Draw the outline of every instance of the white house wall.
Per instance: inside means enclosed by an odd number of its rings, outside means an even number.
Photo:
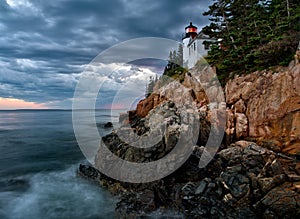
[[[188,45],[190,40],[189,38],[185,38],[183,41],[183,67],[187,67],[186,68],[188,67],[189,53]]]
[[[202,39],[197,39],[188,46],[187,45],[186,40],[190,41],[188,40],[190,39],[184,39],[183,45],[184,43],[183,52],[184,67],[190,68],[194,67],[198,60],[202,57],[207,55],[208,50],[206,50],[204,44],[202,43],[206,40]]]

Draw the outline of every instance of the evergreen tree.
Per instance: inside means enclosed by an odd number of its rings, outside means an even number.
[[[227,78],[230,72],[236,72],[240,73],[247,72],[280,64],[287,64],[291,60],[292,56],[296,49],[299,38],[299,31],[300,7],[296,0],[214,0],[214,2],[203,15],[210,16],[211,23],[207,26],[203,28],[203,33],[220,40],[218,44],[213,45],[207,57],[208,62],[216,66],[219,74],[222,77]]]
[[[150,76],[148,84],[146,86],[146,95],[145,95],[146,97],[150,96],[153,92],[155,83],[156,83],[158,79],[157,74],[155,78],[155,79],[151,76]]]
[[[183,45],[181,44],[180,43],[178,48],[176,60],[177,62],[175,63],[181,66],[183,66]]]
[[[177,52],[176,50],[170,51],[168,59],[169,64],[174,63],[181,66],[183,65],[183,48],[182,44],[179,44]]]

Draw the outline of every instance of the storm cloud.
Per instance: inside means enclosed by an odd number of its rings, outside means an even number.
[[[53,0],[49,1],[37,0],[0,0],[0,98],[15,98],[46,105],[51,108],[70,108],[75,87],[86,66],[100,53],[114,45],[127,40],[142,37],[160,37],[180,41],[184,28],[191,20],[200,28],[208,24],[208,18],[201,15],[212,1],[186,0],[80,0]],[[148,76],[158,72],[145,70],[145,66],[153,64],[150,60],[143,62],[135,62],[142,66],[138,71],[141,76],[141,71],[145,72],[144,81]],[[117,92],[109,88],[106,92],[107,97],[103,99],[103,106],[108,103],[104,102]],[[114,83],[121,83],[120,78],[116,77]]]

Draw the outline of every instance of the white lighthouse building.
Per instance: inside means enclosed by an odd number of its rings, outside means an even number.
[[[207,55],[207,54],[210,49],[210,44],[216,40],[209,38],[209,36],[205,35],[201,32],[198,33],[198,28],[192,24],[192,22],[191,21],[189,26],[185,27],[185,33],[182,39],[183,41],[183,63],[184,67],[189,68],[187,69],[194,67],[198,60]]]

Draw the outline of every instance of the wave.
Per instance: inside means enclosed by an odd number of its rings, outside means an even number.
[[[0,192],[13,191],[26,191],[30,186],[28,180],[20,178],[13,178],[15,179],[3,180],[5,181],[0,181]]]
[[[0,217],[7,219],[20,219],[31,218],[31,219],[46,218],[67,219],[65,218],[81,219],[88,218],[86,219],[107,218],[114,218],[114,211],[115,199],[110,194],[99,187],[76,176],[76,172],[78,165],[76,164],[62,171],[56,171],[31,175],[26,176],[23,182],[25,183],[27,178],[29,186],[26,191],[15,190],[11,187],[10,191],[0,192],[0,199],[5,200],[6,203],[0,203]]]

